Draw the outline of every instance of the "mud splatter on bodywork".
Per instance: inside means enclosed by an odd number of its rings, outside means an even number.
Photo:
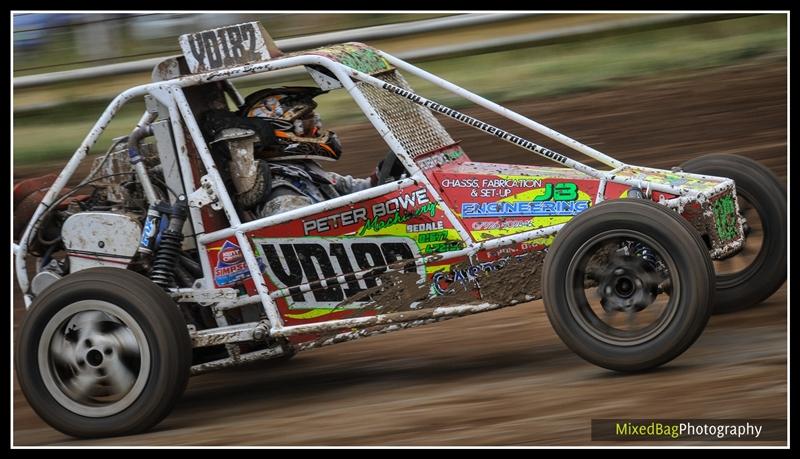
[[[522,256],[509,257],[506,264],[500,269],[481,273],[478,279],[481,296],[484,301],[502,304],[514,304],[541,298],[542,294],[541,279],[546,252],[542,251],[532,253]]]

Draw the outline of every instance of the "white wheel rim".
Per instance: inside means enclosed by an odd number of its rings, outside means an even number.
[[[139,325],[127,311],[111,303],[98,300],[84,300],[70,304],[56,313],[47,323],[39,341],[37,356],[39,370],[44,384],[51,396],[63,407],[79,415],[96,418],[112,416],[125,410],[141,395],[150,374],[151,353],[144,333]]]

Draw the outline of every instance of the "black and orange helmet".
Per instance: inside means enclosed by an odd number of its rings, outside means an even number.
[[[312,99],[326,91],[313,87],[285,87],[281,88],[270,88],[258,91],[248,96],[239,112],[242,117],[255,118],[269,122],[275,133],[275,143],[268,145],[262,145],[262,154],[268,159],[307,159],[338,160],[342,152],[341,145],[335,133],[322,128],[321,120],[314,110],[318,104]]]

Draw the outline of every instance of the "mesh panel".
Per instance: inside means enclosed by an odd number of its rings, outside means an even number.
[[[453,140],[429,110],[406,99],[379,88],[360,82],[357,85],[371,105],[376,109],[377,113],[407,152],[413,158],[425,153],[453,144]],[[374,76],[391,84],[407,90],[411,90],[406,80],[396,71],[391,71],[383,74]]]

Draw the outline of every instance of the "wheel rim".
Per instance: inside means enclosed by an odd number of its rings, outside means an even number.
[[[757,208],[752,204],[753,200],[746,191],[737,190],[737,202],[740,216],[744,218],[746,222],[745,242],[743,248],[735,255],[724,260],[714,261],[713,263],[717,279],[718,288],[725,289],[747,281],[755,273],[766,257],[766,253],[764,241],[765,235],[763,224],[763,219]]]
[[[651,340],[660,334],[669,324],[678,310],[680,285],[675,262],[663,246],[644,234],[626,230],[613,230],[596,235],[583,244],[569,262],[565,286],[569,310],[579,326],[586,332],[600,341],[617,346],[634,346]]]
[[[77,414],[88,417],[107,417],[121,412],[127,408],[141,395],[150,373],[151,354],[144,332],[130,314],[118,306],[108,302],[96,300],[86,300],[73,303],[62,309],[49,320],[40,338],[38,349],[38,365],[43,382],[50,394],[60,405]]]

